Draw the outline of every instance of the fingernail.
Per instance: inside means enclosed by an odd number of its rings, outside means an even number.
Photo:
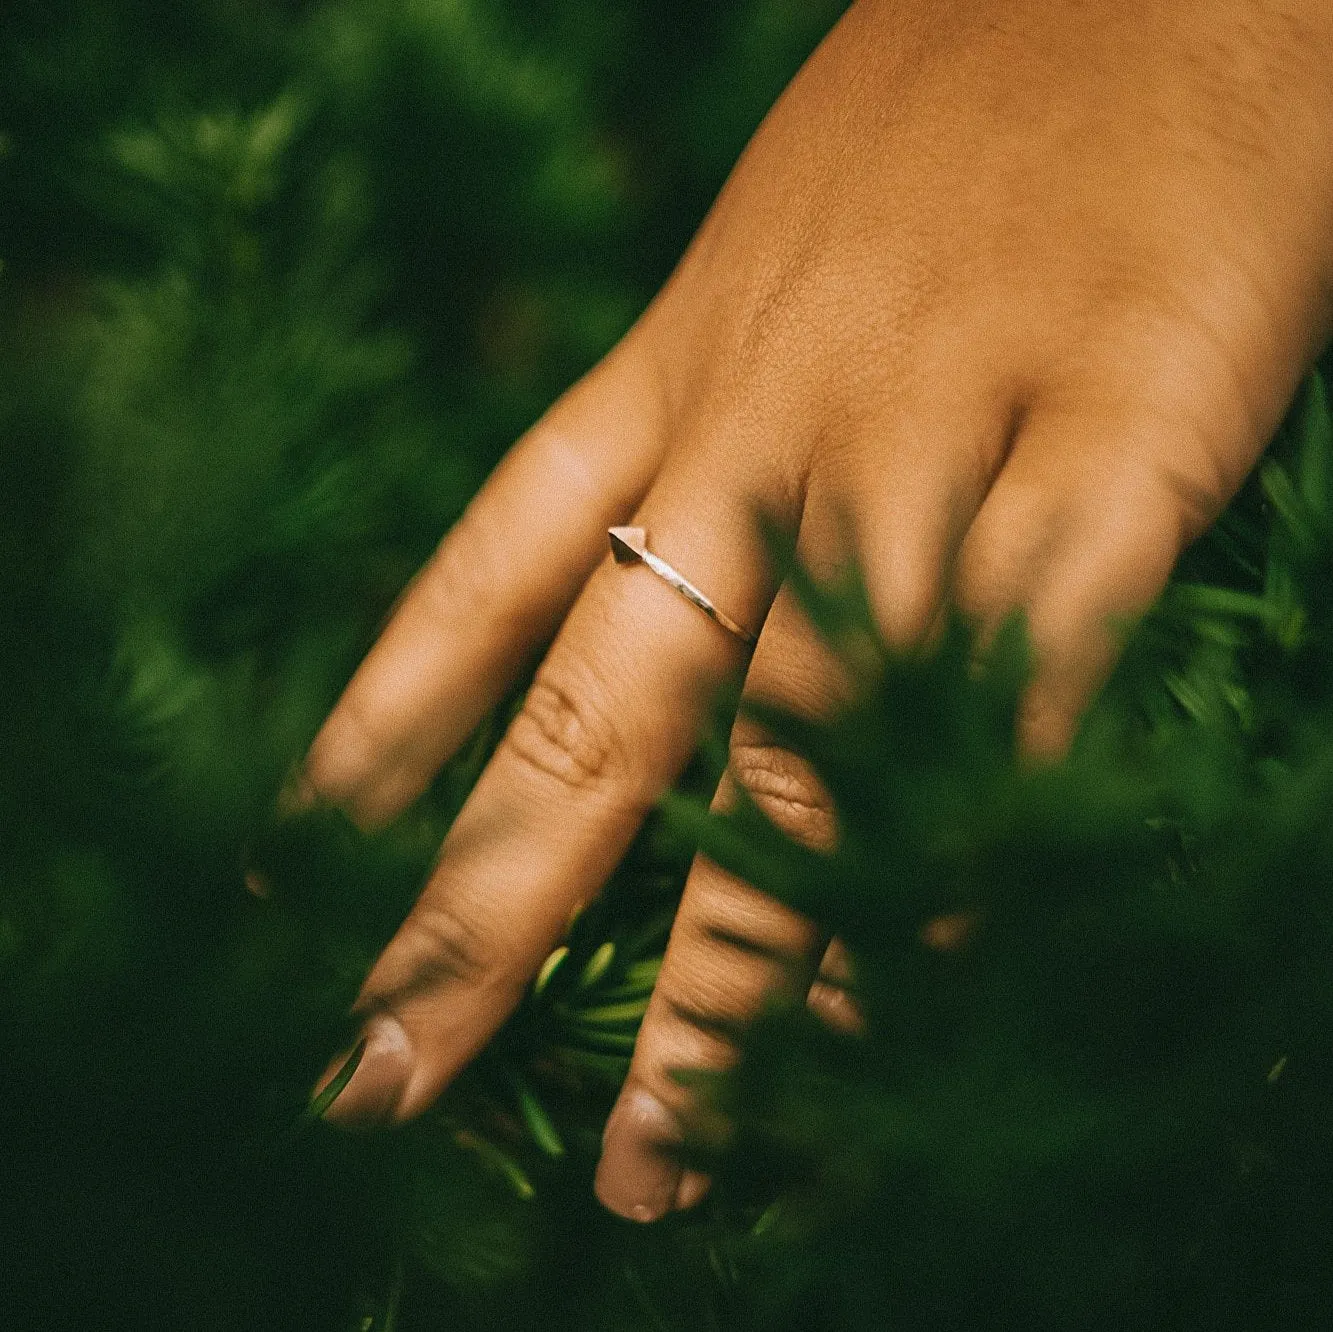
[[[699,1171],[685,1170],[675,1197],[675,1210],[684,1211],[689,1210],[698,1205],[707,1195],[711,1188],[711,1177]]]
[[[622,1096],[608,1121],[595,1180],[595,1191],[600,1201],[611,1211],[627,1219],[644,1223],[658,1220],[674,1208],[683,1172],[671,1153],[681,1140],[678,1122],[660,1100],[640,1088]]]
[[[369,1020],[363,1032],[364,1050],[352,1078],[324,1113],[325,1121],[346,1128],[365,1128],[392,1121],[412,1069],[412,1045],[400,1022],[390,1014],[380,1014]],[[349,1049],[333,1059],[316,1085],[313,1094],[317,1095],[337,1074],[352,1053]]]

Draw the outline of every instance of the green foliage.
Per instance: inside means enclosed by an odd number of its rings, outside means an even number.
[[[837,1037],[802,1009],[772,1014],[751,1041],[745,1065],[717,1094],[740,1128],[721,1164],[736,1197],[782,1198],[744,1250],[780,1321],[792,1326],[878,1326],[890,1313],[908,1326],[1311,1326],[1333,1293],[1333,1269],[1309,1240],[1325,1224],[1332,1068],[1322,1037],[1333,1015],[1330,806],[1333,801],[1333,715],[1326,594],[1333,572],[1330,420],[1323,379],[1316,375],[1229,524],[1192,554],[1191,563],[1230,569],[1230,583],[1176,582],[1137,639],[1067,762],[1050,769],[1014,765],[1013,720],[1022,667],[1021,632],[1004,632],[978,666],[970,633],[956,620],[929,658],[889,656],[866,676],[860,701],[827,728],[764,711],[773,735],[809,757],[840,811],[840,845],[828,856],[794,848],[747,802],[721,819],[682,809],[710,856],[816,919],[851,948],[867,1033]],[[843,633],[865,600],[802,586],[811,618]],[[1252,558],[1236,559],[1235,530],[1248,513]]]
[[[608,348],[663,277],[758,117],[839,5],[650,5],[234,0],[184,7],[147,0],[15,1],[0,25],[0,677],[0,1055],[12,1093],[0,1103],[1,1306],[7,1321],[40,1327],[339,1328],[360,1319],[640,1326],[654,1307],[708,1309],[711,1289],[698,1243],[634,1234],[597,1210],[588,1186],[600,1125],[623,1071],[689,849],[657,829],[627,863],[615,892],[573,932],[569,962],[441,1108],[415,1130],[383,1143],[291,1128],[328,1053],[347,1038],[345,1010],[367,965],[403,914],[497,732],[491,722],[403,823],[372,841],[324,813],[274,827],[273,798],[398,593],[500,453],[562,387]]]
[[[1012,762],[1013,708],[1024,660],[1016,625],[977,669],[961,624],[929,659],[885,657],[855,586],[822,590],[791,569],[810,615],[863,679],[859,701],[828,729],[766,714],[774,732],[810,756],[836,798],[843,838],[831,857],[793,848],[745,804],[725,820],[706,816],[704,764],[642,835],[602,900],[580,917],[497,1042],[417,1125],[390,1136],[346,1137],[327,1130],[305,1096],[330,1051],[351,1039],[344,1013],[367,966],[405,911],[505,720],[493,717],[408,816],[372,839],[325,810],[280,822],[274,797],[396,595],[508,442],[622,331],[665,275],[749,131],[841,4],[695,0],[617,6],[596,0],[218,0],[200,7],[141,0],[19,1],[0,33],[0,685],[0,1057],[11,1093],[0,1101],[0,1305],[9,1323],[43,1328],[840,1327],[943,1324],[1297,1326],[1327,1304],[1329,936],[1327,803],[1333,778],[1333,436],[1323,380],[1311,378],[1267,461],[1141,627],[1067,765],[1033,772]],[[735,1077],[715,1089],[739,1126],[732,1148],[692,1147],[721,1170],[720,1195],[698,1214],[641,1232],[602,1213],[589,1193],[600,1130],[629,1058],[694,840],[849,943],[868,1034],[838,1037],[798,1010],[766,1018]]]

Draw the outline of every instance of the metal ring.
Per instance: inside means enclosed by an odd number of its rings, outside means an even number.
[[[756,643],[756,636],[719,609],[705,594],[665,561],[648,550],[646,544],[646,530],[638,527],[613,527],[608,530],[612,555],[617,563],[623,565],[642,563],[731,635],[751,649]]]

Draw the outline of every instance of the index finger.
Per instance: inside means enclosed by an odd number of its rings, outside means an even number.
[[[510,685],[537,646],[548,638],[605,550],[605,528],[634,511],[659,467],[662,448],[661,397],[650,363],[629,339],[557,402],[508,454],[411,585],[313,742],[303,772],[311,793],[342,807],[363,827],[386,823],[418,796],[444,762]]]

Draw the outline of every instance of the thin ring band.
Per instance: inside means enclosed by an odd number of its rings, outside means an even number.
[[[613,527],[608,529],[611,551],[617,564],[626,565],[642,563],[716,623],[748,648],[753,648],[757,637],[719,609],[705,594],[665,561],[648,550],[646,546],[646,530],[638,527]]]

